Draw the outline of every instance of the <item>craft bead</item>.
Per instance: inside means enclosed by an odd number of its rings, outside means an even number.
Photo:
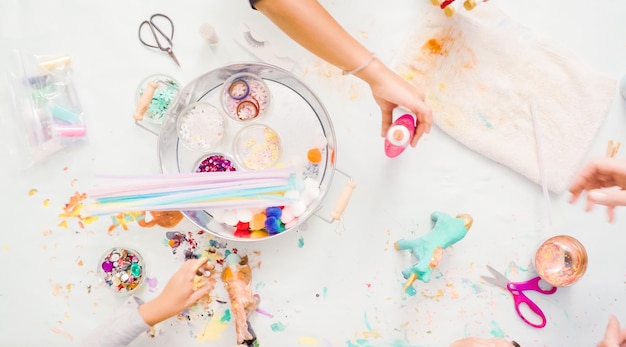
[[[288,206],[282,210],[282,214],[280,218],[284,225],[292,221],[295,217],[291,211],[291,208]]]
[[[223,223],[228,224],[226,225],[234,226],[239,222],[236,212],[233,210],[228,210],[224,213],[223,218]]]
[[[318,164],[320,163],[322,159],[322,155],[321,151],[317,148],[311,148],[307,153],[307,158],[309,161],[310,162],[314,164]]]
[[[266,210],[266,214],[267,218],[271,217],[280,218],[282,214],[282,209],[279,207],[268,207]]]
[[[302,215],[306,209],[306,204],[302,201],[297,201],[291,206],[291,210],[294,216],[298,217]]]
[[[268,232],[260,230],[254,230],[256,231],[252,231],[250,235],[250,238],[255,239],[264,238],[269,236]]]
[[[251,230],[259,230],[263,229],[265,225],[264,225],[266,217],[264,214],[257,214],[252,217],[252,218],[249,224]]]
[[[252,218],[253,214],[251,210],[249,209],[237,209],[236,212],[237,217],[238,221],[243,222],[249,222]]]

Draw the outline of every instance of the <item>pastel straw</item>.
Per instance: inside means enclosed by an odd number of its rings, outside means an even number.
[[[83,209],[84,212],[95,215],[117,212],[136,211],[199,210],[229,208],[244,208],[278,206],[288,205],[294,202],[293,198],[285,195],[286,191],[294,190],[297,185],[295,174],[290,168],[252,171],[245,171],[181,174],[146,176],[120,176],[115,178],[123,183],[96,188],[87,194],[89,198]]]

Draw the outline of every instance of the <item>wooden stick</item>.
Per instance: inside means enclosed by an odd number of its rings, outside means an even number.
[[[411,274],[405,283],[404,288],[403,286],[403,291],[405,291],[416,281],[418,277],[417,274],[413,273],[411,273]]]
[[[606,157],[612,158],[615,157],[621,145],[621,143],[619,142],[614,142],[613,140],[609,140],[606,152]]]

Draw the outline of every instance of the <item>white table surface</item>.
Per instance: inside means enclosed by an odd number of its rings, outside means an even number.
[[[0,83],[1,178],[0,305],[0,346],[73,346],[124,301],[100,286],[94,273],[100,255],[110,246],[122,244],[136,246],[148,261],[150,277],[157,279],[156,293],[145,288],[138,294],[146,300],[154,296],[184,259],[164,244],[166,229],[141,227],[130,221],[127,231],[117,227],[109,236],[110,219],[103,218],[81,229],[73,219],[67,228],[60,227],[62,207],[75,192],[84,192],[96,183],[96,173],[148,174],[159,172],[155,136],[137,127],[131,118],[134,107],[134,92],[140,80],[154,73],[170,74],[184,84],[205,72],[230,63],[256,60],[231,37],[241,22],[252,24],[299,62],[293,71],[318,94],[331,115],[338,142],[337,167],[351,176],[358,185],[341,222],[330,224],[312,216],[305,227],[276,239],[254,243],[228,242],[229,247],[251,255],[254,267],[253,290],[262,296],[261,308],[273,316],[258,314],[251,319],[262,346],[445,346],[463,336],[502,336],[516,340],[523,346],[591,346],[602,337],[609,313],[614,313],[626,323],[626,270],[622,244],[626,239],[626,208],[617,210],[616,222],[609,225],[603,208],[585,214],[581,204],[569,205],[569,194],[551,195],[553,225],[548,228],[540,186],[464,147],[436,128],[414,148],[393,160],[384,157],[379,130],[379,112],[363,82],[340,75],[295,44],[243,0],[120,1],[0,0],[0,69],[4,76],[10,48],[40,54],[69,54],[73,59],[74,77],[85,112],[89,137],[88,145],[63,152],[28,170],[21,170],[12,119],[13,111],[7,83]],[[513,18],[561,44],[607,76],[618,80],[626,70],[626,2],[604,0],[567,2],[494,0],[480,6],[499,6]],[[545,329],[530,328],[516,316],[511,295],[480,280],[488,263],[507,274],[511,280],[522,280],[534,275],[531,260],[535,248],[546,236],[569,234],[583,242],[589,254],[588,271],[580,281],[549,296],[532,296],[548,317]],[[377,1],[327,1],[322,2],[348,30],[390,64],[398,53],[425,0]],[[467,237],[446,252],[430,283],[415,282],[416,295],[403,294],[401,269],[414,262],[408,254],[394,251],[393,241],[422,235],[430,229],[430,213],[437,210],[452,214],[466,212],[474,216],[474,224]],[[198,341],[208,319],[192,314],[191,321],[173,318],[157,326],[157,338],[139,337],[132,346],[235,346],[233,322],[213,341]],[[156,12],[168,14],[176,24],[175,51],[183,68],[177,68],[167,55],[143,48],[137,40],[136,29],[141,20]],[[614,104],[588,156],[603,156],[609,138],[626,144],[626,104],[616,91]],[[221,41],[212,48],[197,33],[201,23],[213,24]],[[197,233],[198,229],[186,220],[174,230]],[[216,303],[215,314],[218,318],[227,307]],[[200,247],[207,246],[210,236],[199,236]]]

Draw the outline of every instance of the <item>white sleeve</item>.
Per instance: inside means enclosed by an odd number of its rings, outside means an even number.
[[[78,345],[84,347],[123,347],[128,345],[138,336],[143,332],[147,331],[149,327],[145,322],[141,316],[138,309],[139,305],[143,304],[143,301],[137,297],[131,296],[113,315],[105,320]]]

